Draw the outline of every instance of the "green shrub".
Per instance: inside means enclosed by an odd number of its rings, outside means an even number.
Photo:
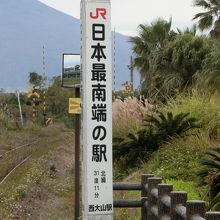
[[[122,165],[124,162],[124,167],[129,167],[137,165],[138,161],[139,163],[141,159],[144,159],[149,156],[152,151],[156,150],[158,146],[157,144],[157,140],[155,136],[152,132],[152,130],[149,130],[143,129],[133,134],[131,133],[128,134],[127,138],[123,139],[124,138],[114,138],[113,141],[114,142],[113,149],[114,160],[119,160],[119,158],[122,162]]]
[[[164,177],[166,179],[184,180],[191,181],[198,181],[197,173],[201,169],[201,165],[199,161],[209,147],[210,145],[210,141],[209,137],[206,133],[202,133],[198,132],[197,134],[189,135],[183,138],[176,137],[161,146],[159,150],[153,154],[149,161],[143,162],[142,169],[143,173],[153,173],[158,176]]]
[[[208,208],[213,211],[220,211],[220,193],[218,193],[208,204]]]
[[[202,128],[208,131],[210,137],[215,138],[217,137],[219,133],[220,123],[220,102],[215,99],[208,97],[208,95],[203,95],[196,93],[192,94],[187,94],[183,95],[183,94],[179,95],[176,99],[170,99],[167,104],[166,106],[162,106],[162,112],[173,112],[173,114],[178,114],[182,112],[185,113],[189,113],[190,117],[193,117],[197,119]]]
[[[200,160],[201,166],[202,164],[202,169],[199,173],[200,179],[200,184],[203,185],[207,186],[208,191],[206,194],[207,199],[210,203],[209,207],[213,209],[217,209],[216,208],[220,210],[220,147],[216,148],[214,148],[206,153],[206,157],[203,158],[205,159]]]
[[[16,187],[15,194],[14,196],[16,200],[18,200],[22,199],[26,196],[27,192],[27,186],[25,185],[20,185]]]
[[[187,181],[179,180],[169,179],[164,181],[167,184],[172,184],[173,186],[173,190],[176,191],[183,191],[187,192],[187,196],[188,200],[199,200],[201,199],[201,195],[200,191],[204,190],[201,187],[199,191],[198,188],[197,184],[193,181]]]
[[[144,121],[148,123],[144,128],[135,133],[129,133],[127,138],[113,138],[114,144],[113,151],[114,155],[114,159],[117,160],[123,157],[122,161],[126,163],[123,165],[130,167],[135,165],[141,161],[139,160],[143,160],[149,157],[154,151],[158,150],[159,146],[165,142],[169,140],[174,136],[183,136],[189,130],[196,127],[195,120],[194,118],[187,118],[188,114],[181,113],[175,116],[171,112],[167,112],[167,116],[161,113],[157,116],[150,116]]]
[[[158,144],[163,143],[163,142],[168,140],[174,136],[184,136],[187,131],[193,128],[197,128],[199,127],[196,123],[196,119],[191,117],[191,118],[188,117],[190,113],[182,113],[182,112],[174,116],[172,112],[167,112],[167,115],[163,114],[164,113],[159,113],[158,116],[149,116],[144,120],[147,124],[144,126],[152,128],[157,135],[158,140]]]

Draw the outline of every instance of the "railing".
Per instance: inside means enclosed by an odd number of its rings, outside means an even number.
[[[151,174],[145,174],[141,176],[141,184],[135,183],[114,183],[113,190],[136,190],[141,191],[141,199],[137,200],[118,200],[114,201],[114,208],[120,208],[141,207],[141,219],[144,220],[220,220],[220,212],[205,212],[205,201],[187,201],[187,192],[181,192],[173,191],[173,185],[167,184],[162,184],[162,178],[155,177]]]

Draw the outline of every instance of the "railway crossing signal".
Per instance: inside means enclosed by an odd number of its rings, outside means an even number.
[[[39,91],[40,87],[38,86],[32,86],[34,87],[29,86],[28,89],[29,92],[27,96],[29,97],[27,98],[40,98],[40,95],[38,91]]]
[[[132,92],[132,90],[133,86],[131,82],[130,85],[127,80],[126,82],[121,85],[124,86],[124,90],[123,91],[122,90],[123,94],[127,94],[131,92]]]

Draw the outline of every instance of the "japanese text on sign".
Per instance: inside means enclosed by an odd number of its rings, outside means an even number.
[[[110,3],[108,2],[99,3],[91,2],[86,2],[85,13],[86,13],[86,17],[85,21],[86,25],[85,33],[86,37],[86,47],[84,51],[86,51],[85,68],[84,67],[86,83],[84,93],[84,97],[87,101],[83,111],[86,116],[87,120],[84,125],[87,127],[85,148],[86,154],[86,173],[87,178],[86,183],[87,191],[86,202],[85,206],[88,214],[110,214],[113,210],[112,185],[112,105],[112,94],[111,65],[111,39],[110,16]]]

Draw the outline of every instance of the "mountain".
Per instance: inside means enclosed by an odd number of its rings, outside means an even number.
[[[0,3],[0,87],[8,90],[12,90],[20,88],[26,88],[28,84],[28,73],[34,71],[42,74],[43,52],[43,46],[45,47],[46,73],[48,77],[59,75],[61,71],[61,57],[62,53],[80,53],[80,21],[77,19],[52,8],[36,0],[1,0]],[[128,42],[128,37],[120,34],[116,33],[116,87],[119,88],[122,82],[129,80],[129,71],[126,65],[129,65],[131,52],[130,44]]]

